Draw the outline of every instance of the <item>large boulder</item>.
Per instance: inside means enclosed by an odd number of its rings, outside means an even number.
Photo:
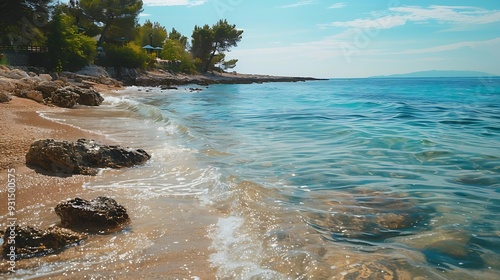
[[[60,88],[55,91],[52,95],[51,99],[53,104],[59,107],[67,108],[71,108],[75,106],[80,97],[77,93],[73,92],[71,87],[63,87],[65,88]]]
[[[114,199],[100,196],[92,200],[86,200],[79,198],[77,198],[61,203],[55,207],[56,214],[61,218],[61,222],[64,227],[75,228],[90,230],[108,230],[118,228],[129,223],[130,219],[125,208],[116,202]]]
[[[44,100],[57,106],[66,108],[70,108],[78,104],[90,106],[98,106],[102,103],[104,99],[99,93],[92,89],[88,89],[84,88],[78,86],[68,85],[61,81],[45,81],[37,85],[35,89],[43,94]]]
[[[13,92],[16,88],[16,86],[15,82],[11,79],[5,78],[1,76],[0,77],[0,88],[5,91],[9,92]]]
[[[46,81],[41,83],[33,89],[40,91],[43,95],[45,99],[46,98],[52,97],[52,96],[58,89],[62,87],[62,83],[58,81]]]
[[[137,149],[123,148],[119,146],[113,146],[103,145],[93,140],[84,139],[80,139],[75,142],[63,141],[59,141],[52,139],[35,141],[31,146],[26,156],[26,162],[28,166],[37,167],[47,172],[54,173],[96,175],[98,168],[116,168],[129,167],[143,163],[150,159],[150,155],[142,149]]]
[[[26,92],[25,93],[25,97],[29,99],[31,99],[40,103],[43,103],[44,101],[43,95],[40,91],[34,90],[30,90]]]
[[[14,226],[9,226],[5,232],[3,239],[4,239],[3,248],[3,256],[7,259],[11,261],[56,253],[71,245],[75,245],[87,237],[87,235],[78,233],[68,229],[55,226],[51,227],[44,230],[28,226],[22,226],[16,225]]]
[[[90,66],[85,66],[85,67],[76,72],[76,74],[88,76],[97,77],[109,77],[109,75],[104,68],[94,65],[88,65]]]
[[[30,77],[26,72],[19,69],[10,69],[6,67],[2,67],[2,69],[0,69],[0,76],[11,79],[20,80],[18,79],[28,78]]]
[[[78,104],[90,106],[97,106],[101,105],[104,100],[104,98],[96,91],[92,89],[86,89],[79,87],[72,87],[72,91],[77,94],[79,95],[78,101],[77,99]]]
[[[48,74],[39,74],[38,76],[41,81],[45,81],[47,82],[52,81],[52,77]]]

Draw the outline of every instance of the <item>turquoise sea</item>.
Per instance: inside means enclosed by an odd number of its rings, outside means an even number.
[[[216,213],[217,218],[208,231],[212,252],[208,257],[221,279],[496,279],[500,274],[500,78],[482,78],[376,79],[336,79],[298,83],[277,83],[242,85],[213,85],[192,92],[188,86],[173,90],[133,87],[108,95],[103,106],[62,114],[53,113],[46,116],[85,129],[99,132],[114,140],[148,150],[154,156],[147,165],[98,179],[86,187],[95,189],[118,188],[139,190],[142,194],[194,199],[198,206]]]

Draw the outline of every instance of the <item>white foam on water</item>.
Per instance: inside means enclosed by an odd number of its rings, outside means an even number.
[[[212,265],[218,268],[218,276],[223,279],[229,278],[232,279],[251,279],[255,277],[259,279],[288,279],[277,272],[263,267],[259,264],[260,256],[262,256],[262,249],[260,245],[260,240],[255,240],[254,236],[244,230],[245,219],[243,217],[231,216],[229,217],[219,218],[218,222],[211,230],[209,235],[213,240],[212,249],[217,251],[210,256],[210,261]]]

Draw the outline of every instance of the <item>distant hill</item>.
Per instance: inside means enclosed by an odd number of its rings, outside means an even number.
[[[400,78],[398,77],[405,78],[419,78],[450,77],[487,77],[492,76],[492,74],[476,71],[470,71],[440,70],[433,70],[429,71],[423,71],[404,74],[398,74],[383,76],[374,76],[370,78]]]

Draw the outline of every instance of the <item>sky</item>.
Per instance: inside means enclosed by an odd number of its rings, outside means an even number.
[[[194,25],[214,24],[220,19],[227,19],[229,23],[244,31],[242,41],[226,55],[226,60],[234,58],[239,60],[235,71],[242,73],[294,76],[309,76],[323,78],[353,78],[406,73],[431,70],[456,70],[479,71],[500,75],[500,1],[496,0],[355,0],[345,1],[323,0],[144,0],[144,10],[140,17],[140,24],[147,20],[158,22],[169,30],[173,27],[190,39]]]

